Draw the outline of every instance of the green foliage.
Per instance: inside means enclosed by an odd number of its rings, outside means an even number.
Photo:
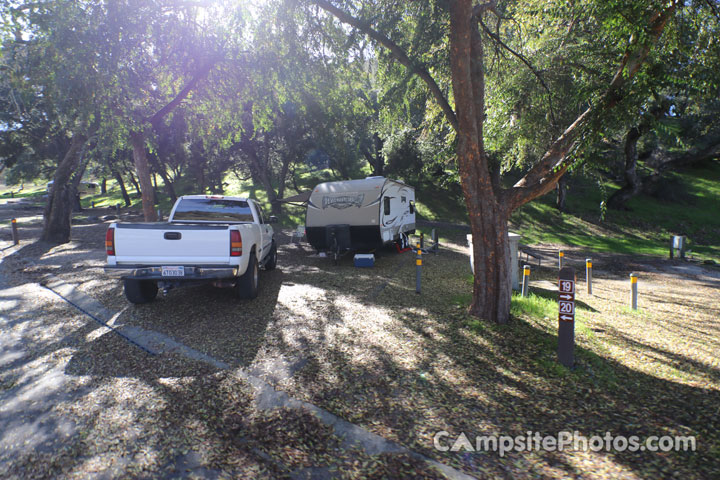
[[[305,186],[304,177],[349,178],[367,175],[373,170],[372,161],[383,160],[386,175],[410,179],[422,194],[439,186],[453,193],[427,209],[420,199],[419,212],[428,219],[465,219],[463,203],[457,199],[459,177],[454,161],[456,137],[424,83],[385,49],[308,2],[272,0],[253,7],[223,3],[175,4],[153,0],[124,0],[120,2],[82,2],[55,0],[45,3],[2,1],[0,8],[3,17],[0,92],[0,159],[12,183],[49,178],[76,130],[96,133],[85,151],[91,175],[113,177],[116,170],[128,181],[132,168],[127,132],[147,126],[147,119],[172,100],[206,64],[213,67],[174,111],[146,132],[153,171],[162,173],[182,191],[233,191],[235,178],[281,194]],[[485,147],[510,185],[521,169],[537,161],[552,140],[605,89],[632,37],[642,42],[647,16],[662,3],[586,0],[567,2],[524,1],[498,3],[498,12],[482,16],[486,93]],[[611,173],[622,160],[621,139],[629,127],[648,117],[658,104],[671,101],[639,146],[643,152],[678,152],[709,145],[718,131],[718,21],[705,2],[692,2],[671,21],[644,68],[614,114],[598,119],[573,153],[577,159]],[[411,2],[399,8],[397,2],[386,0],[363,2],[345,0],[334,3],[388,36],[421,68],[433,75],[442,93],[453,103],[447,46],[449,18],[445,1]],[[554,220],[544,202],[523,212]],[[593,170],[577,168],[577,176]],[[251,160],[250,146],[260,160]]]
[[[573,183],[568,201],[569,213],[562,213],[555,209],[549,196],[544,197],[517,210],[512,217],[513,230],[522,235],[523,243],[546,243],[584,247],[597,251],[667,256],[670,235],[687,235],[692,242],[693,253],[701,258],[720,259],[720,233],[717,229],[716,213],[720,207],[720,164],[714,162],[707,166],[694,168],[671,175],[686,190],[687,196],[673,202],[643,195],[636,197],[628,203],[630,211],[609,211],[605,222],[600,222],[599,206],[602,198],[599,189],[586,180],[577,180]],[[618,187],[611,184],[605,184],[610,193]]]

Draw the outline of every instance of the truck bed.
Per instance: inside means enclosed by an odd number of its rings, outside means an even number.
[[[182,223],[118,223],[115,230],[116,264],[151,265],[228,265],[230,261],[229,252],[230,246],[229,225],[194,223],[190,224]]]

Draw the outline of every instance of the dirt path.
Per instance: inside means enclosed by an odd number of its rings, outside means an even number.
[[[362,467],[352,466],[365,457],[391,454],[391,459],[374,460],[385,468],[423,472],[434,478],[442,470],[448,478],[466,478],[460,473],[436,463],[434,473],[424,458],[310,404],[293,399],[269,385],[288,380],[305,361],[267,356],[245,369],[235,369],[160,332],[142,329],[124,304],[116,315],[82,291],[97,293],[101,286],[117,291],[117,281],[110,281],[101,274],[105,256],[99,245],[107,225],[96,223],[75,226],[72,243],[54,247],[36,241],[40,229],[36,218],[21,217],[22,245],[8,250],[0,265],[5,283],[0,291],[0,305],[11,314],[0,317],[0,330],[7,332],[0,344],[4,353],[0,360],[0,432],[0,475],[4,478],[33,476],[54,478],[58,474],[84,477],[115,477],[151,472],[162,475],[191,474],[209,478],[232,472],[232,476],[246,476],[247,471],[260,471],[275,477],[278,472],[297,478],[333,477],[332,471],[347,471],[350,477],[362,476]],[[313,446],[309,455],[336,444],[332,456],[296,464],[266,453],[273,448],[282,448],[282,438],[268,440],[261,428],[247,448],[250,454],[239,470],[237,465],[220,465],[199,448],[208,438],[198,437],[189,445],[172,436],[165,440],[158,438],[158,419],[167,415],[167,393],[142,381],[146,379],[197,379],[199,375],[240,391],[244,401],[240,407],[261,423],[281,413],[286,419],[312,413],[316,417],[303,420],[303,428],[313,427],[324,431],[325,445]],[[137,418],[138,413],[148,409],[148,402],[160,405],[151,409],[152,415],[134,423],[134,431],[128,438],[126,418]],[[266,303],[274,303],[272,278],[263,277]],[[195,416],[205,399],[186,405],[180,416]],[[216,296],[232,315],[238,304],[225,290],[225,298]],[[17,218],[24,209],[12,204],[0,210],[5,217]],[[162,461],[151,461],[139,453],[149,449],[162,456]],[[170,428],[188,434],[182,419]],[[108,415],[98,412],[98,404],[115,411]],[[165,316],[168,305],[159,303],[159,316]],[[264,322],[262,306],[252,314]],[[314,441],[298,432],[301,442]],[[219,332],[208,338],[216,340],[224,335]],[[218,368],[226,371],[212,375]]]

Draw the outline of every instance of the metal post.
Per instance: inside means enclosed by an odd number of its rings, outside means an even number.
[[[436,229],[432,229],[431,234],[431,235],[433,242],[433,253],[437,254],[439,248],[438,235],[436,231]]]
[[[416,268],[416,293],[419,294],[421,293],[421,279],[422,257],[422,251],[419,243],[417,243]]]
[[[159,221],[162,221],[162,213],[160,208],[158,208],[157,211],[157,216]]]
[[[563,268],[564,251],[562,250],[561,249],[558,253],[558,268],[561,269]]]
[[[17,222],[15,218],[14,217],[11,221],[12,231],[12,237],[13,243],[14,245],[18,245],[20,243],[18,230],[17,226]]]
[[[587,293],[592,296],[592,259],[587,257],[586,262],[586,275],[587,289]]]
[[[529,286],[530,266],[528,265],[524,265],[523,270],[523,276],[522,289],[521,293],[522,297],[527,297],[529,292]]]
[[[420,248],[423,249],[424,249],[424,233],[421,232],[420,235]]]
[[[638,294],[637,285],[637,274],[631,272],[630,276],[631,288],[631,306],[632,310],[637,310],[637,292]]]
[[[120,213],[120,204],[116,204],[115,206],[116,214],[119,215]]]

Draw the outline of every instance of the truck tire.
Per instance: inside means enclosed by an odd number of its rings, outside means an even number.
[[[251,253],[247,269],[243,275],[239,277],[234,288],[235,288],[235,293],[238,298],[245,299],[253,299],[257,297],[258,293],[258,277],[259,271],[258,264],[255,253]]]
[[[272,270],[276,268],[277,262],[277,248],[274,241],[272,245],[265,264],[265,270]]]
[[[158,291],[157,283],[150,280],[144,280],[124,279],[124,291],[127,298],[131,303],[138,304],[151,302],[156,298]]]

